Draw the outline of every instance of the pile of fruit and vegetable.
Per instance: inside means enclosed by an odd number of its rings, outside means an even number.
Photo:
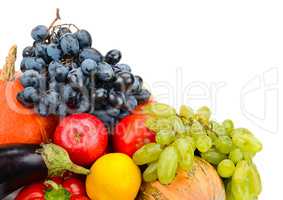
[[[154,97],[143,85],[143,80],[139,75],[135,75],[129,65],[120,63],[123,54],[118,50],[111,50],[105,56],[93,47],[91,33],[72,24],[58,24],[59,12],[49,27],[42,25],[36,26],[31,33],[34,43],[23,49],[20,72],[15,72],[15,63],[17,50],[16,45],[12,47],[6,59],[6,63],[0,73],[0,200],[17,190],[15,200],[22,200],[146,200],[256,200],[261,193],[261,182],[259,173],[252,159],[262,148],[262,144],[248,129],[236,127],[232,121],[228,119],[222,122],[218,122],[211,118],[211,111],[205,106],[195,110],[183,104],[178,111],[168,105],[154,101]]]

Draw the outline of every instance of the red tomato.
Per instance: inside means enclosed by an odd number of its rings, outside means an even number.
[[[82,165],[89,165],[91,164],[104,153],[108,143],[108,137],[107,130],[104,125],[99,119],[92,115],[84,113],[80,114],[74,114],[67,117],[62,120],[56,130],[54,136],[54,143],[61,146],[66,149],[69,154],[72,161],[77,164]]]
[[[45,185],[42,183],[35,183],[37,184],[33,184],[22,189],[18,195],[17,196],[15,200],[44,200],[45,189],[46,189]]]
[[[115,131],[113,138],[113,142],[115,151],[118,152],[124,153],[130,156],[131,156],[140,148],[145,144],[147,143],[154,142],[155,140],[155,134],[151,131],[145,126],[145,122],[148,117],[148,116],[140,114],[133,114],[126,117],[116,126]]]
[[[79,195],[74,195],[72,196],[71,196],[70,200],[89,200],[89,198],[85,196]]]
[[[66,180],[65,180],[63,184],[61,185],[69,192],[70,192],[71,195],[84,195],[82,196],[86,195],[85,187],[83,182],[78,179],[74,178],[70,178]]]

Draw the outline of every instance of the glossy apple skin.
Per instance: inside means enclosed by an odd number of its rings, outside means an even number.
[[[54,143],[66,149],[69,154],[72,161],[77,164],[87,166],[92,164],[97,159],[105,153],[107,147],[108,141],[108,135],[107,130],[102,122],[96,117],[92,115],[85,113],[79,114],[74,114],[67,117],[62,120],[59,125],[56,129],[54,136]]]

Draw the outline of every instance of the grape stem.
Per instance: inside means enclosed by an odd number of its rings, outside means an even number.
[[[66,26],[71,27],[72,25],[75,29],[80,30],[75,24],[70,24],[64,23],[66,24],[62,24],[54,26],[53,29],[57,28],[58,27]]]
[[[49,32],[51,29],[58,20],[61,20],[60,13],[60,11],[58,7],[56,10],[56,18],[53,20],[48,29]]]

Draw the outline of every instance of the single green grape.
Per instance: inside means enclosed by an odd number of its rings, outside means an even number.
[[[224,126],[214,121],[212,121],[210,122],[211,130],[217,134],[218,136],[222,136],[227,135],[226,131]]]
[[[167,146],[162,152],[158,161],[157,171],[159,182],[162,184],[170,184],[174,179],[176,175],[178,164],[178,155],[177,151],[174,146]]]
[[[200,123],[201,122],[199,122],[195,120],[194,122],[193,120],[193,123],[190,129],[190,134],[195,138],[196,138],[201,135],[206,135],[205,129],[203,127]]]
[[[231,151],[229,155],[229,159],[233,161],[234,163],[235,164],[236,164],[244,158],[243,153],[239,148],[235,148],[235,149]]]
[[[217,169],[218,174],[223,178],[228,178],[232,176],[235,170],[235,166],[233,162],[234,161],[228,160],[230,159],[227,159],[223,160],[218,164]]]
[[[167,145],[173,142],[175,138],[175,133],[173,131],[167,130],[160,130],[156,135],[156,142],[161,145]]]
[[[159,144],[154,143],[150,143],[145,145],[144,146],[134,153],[133,158],[134,162],[138,165],[142,165],[153,162],[159,159],[159,157],[162,151],[161,145]]]
[[[203,153],[208,151],[212,146],[212,141],[210,137],[206,135],[202,135],[198,137],[196,141],[196,147],[199,151]]]
[[[234,174],[233,175],[231,181],[231,190],[235,199],[236,200],[248,199],[249,200],[257,199],[262,189],[260,176],[256,168],[256,166],[250,161],[242,160],[237,163]]]
[[[173,127],[170,119],[168,118],[158,118],[155,123],[156,130],[154,131],[157,132],[163,130],[173,130]]]
[[[145,122],[145,126],[150,130],[154,132],[157,132],[157,125],[156,127],[157,118],[155,117],[149,117]]]
[[[236,128],[235,130],[234,128],[231,134],[232,138],[235,134],[248,134],[253,135],[248,129],[244,128]]]
[[[231,184],[232,186],[231,181],[230,179],[229,181],[226,185],[225,191],[226,193],[226,200],[235,200],[232,193],[231,188]]]
[[[190,126],[184,126],[184,130],[185,131],[181,132],[180,131],[176,133],[176,138],[184,137],[192,135],[190,133]]]
[[[248,152],[243,152],[243,156],[245,160],[252,160],[256,153]]]
[[[232,132],[234,128],[234,125],[232,120],[228,119],[227,119],[223,121],[222,125],[223,125],[225,129],[227,134],[230,135]]]
[[[180,107],[180,109],[179,113],[180,117],[184,118],[188,120],[192,120],[194,116],[194,112],[193,111],[190,107],[183,105]]]
[[[249,186],[250,192],[254,198],[255,200],[258,197],[262,190],[262,188],[261,179],[258,171],[255,165],[251,161],[249,164],[250,168],[248,174],[249,182]]]
[[[153,162],[152,164],[151,162],[143,173],[143,180],[146,182],[152,182],[157,180],[158,179],[157,170],[158,162]]]
[[[160,103],[155,103],[150,105],[149,105],[144,108],[144,112],[148,114],[160,117],[168,117],[173,116],[177,114],[175,109],[170,106],[166,104]]]
[[[215,144],[217,139],[218,139],[217,135],[215,135],[217,134],[212,131],[208,130],[206,130],[206,134],[211,138],[213,144]]]
[[[220,152],[224,154],[227,154],[231,152],[233,148],[233,146],[232,139],[228,136],[219,136],[217,140],[215,142],[216,149]]]
[[[180,156],[180,159],[184,158],[185,154],[189,151],[194,152],[194,149],[191,138],[189,137],[184,137],[176,139],[174,143],[173,144],[173,145],[176,149]]]
[[[211,116],[211,112],[209,108],[205,106],[202,107],[201,107],[196,111],[195,115],[196,119],[202,123],[203,125],[207,125],[209,124],[209,120]]]
[[[193,139],[191,137],[187,136],[188,137],[178,138],[173,144],[174,146],[177,150],[179,157],[179,167],[184,170],[188,171],[192,168],[194,155],[194,151],[195,147]]]
[[[236,129],[233,131],[232,138],[233,144],[240,148],[243,152],[257,153],[258,152],[262,150],[262,145],[260,141],[255,137],[254,136],[251,132],[246,129]]]
[[[173,116],[168,119],[171,121],[172,127],[175,132],[179,134],[185,134],[186,130],[186,129],[181,119],[177,116]]]
[[[248,161],[242,160],[237,163],[237,164],[233,175],[231,181],[231,189],[233,196],[235,200],[252,200],[252,196],[249,187],[249,180],[248,175],[250,167],[249,166]]]
[[[219,152],[214,148],[209,149],[207,152],[204,153],[201,153],[201,157],[210,163],[214,165],[218,165],[221,161],[227,158],[227,156],[226,155]]]
[[[192,150],[188,150],[179,161],[179,167],[184,170],[186,171],[190,171],[192,169],[194,160],[194,152]]]
[[[191,147],[194,153],[195,149],[196,151],[196,146],[195,141],[192,137],[188,136],[186,136],[185,135],[184,140],[185,138]]]

